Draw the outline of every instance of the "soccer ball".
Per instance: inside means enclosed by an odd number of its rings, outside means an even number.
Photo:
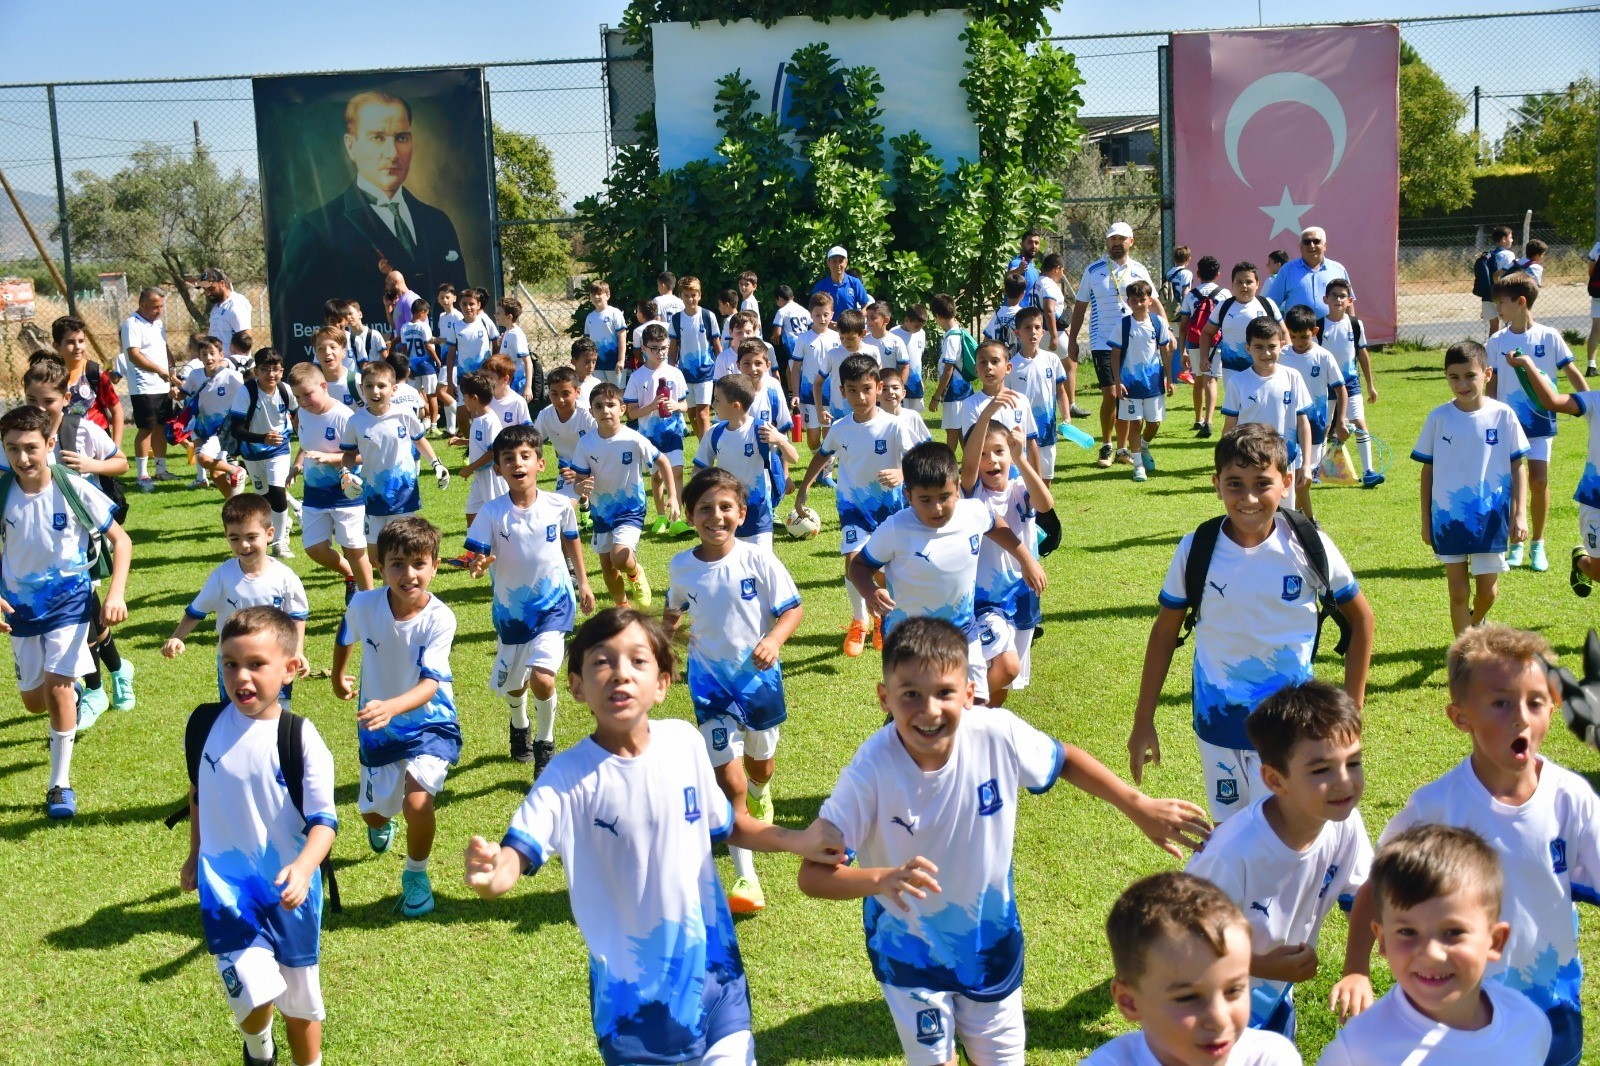
[[[814,509],[807,507],[800,510],[792,511],[785,520],[785,529],[793,537],[797,539],[809,539],[816,536],[821,531],[821,518]]]

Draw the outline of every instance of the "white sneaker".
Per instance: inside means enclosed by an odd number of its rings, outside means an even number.
[[[269,552],[271,556],[280,559],[293,559],[295,555],[287,543],[280,544],[275,543],[270,546]]]
[[[287,495],[289,507],[298,520],[302,514],[302,501],[291,495]]]
[[[1131,478],[1136,482],[1143,482],[1147,481],[1148,477],[1145,467],[1142,465],[1136,465]]]
[[[156,487],[154,481],[150,476],[146,475],[138,478],[138,486],[141,492],[152,493]]]

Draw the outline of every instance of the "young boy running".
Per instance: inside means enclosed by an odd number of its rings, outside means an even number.
[[[757,820],[771,825],[774,814],[770,787],[781,726],[787,715],[779,651],[799,626],[803,613],[797,588],[781,561],[737,536],[745,523],[746,491],[739,479],[725,469],[699,470],[686,488],[685,508],[701,542],[699,547],[678,554],[671,562],[663,623],[672,632],[686,613],[691,620],[687,680],[697,722],[722,791],[736,807],[748,809]],[[727,895],[734,914],[764,910],[764,895],[748,848],[729,847],[736,878]]]
[[[597,359],[596,370],[602,379],[619,386],[625,384],[627,343],[627,323],[621,310],[610,305],[611,290],[606,281],[594,281],[589,285],[588,296],[593,308],[585,318],[583,334],[595,344]]]
[[[925,408],[924,399],[925,388],[922,376],[923,360],[927,342],[926,330],[929,314],[927,307],[919,302],[907,307],[902,316],[901,324],[890,331],[905,347],[908,355],[905,378],[906,408],[922,413]]]
[[[683,415],[689,408],[688,386],[680,369],[667,361],[669,343],[665,328],[653,323],[645,327],[642,338],[645,364],[632,372],[621,394],[627,418],[637,424],[637,430],[664,458],[672,473],[665,476],[653,473],[652,488],[657,514],[651,525],[651,533],[678,535],[689,528],[667,514],[665,491],[670,487],[673,499],[681,499],[683,479],[685,425]]]
[[[1249,369],[1252,363],[1246,332],[1250,323],[1263,316],[1275,322],[1281,321],[1282,315],[1274,302],[1260,294],[1259,274],[1254,263],[1243,261],[1235,264],[1230,276],[1231,293],[1216,303],[1201,333],[1199,357],[1201,367],[1220,382],[1221,398],[1227,397],[1232,374]]]
[[[1006,384],[1012,356],[1000,340],[986,339],[979,343],[975,357],[977,390],[960,405],[957,425],[960,431],[963,449],[981,418],[986,414],[1009,430],[1017,430],[1023,435],[1028,461],[1039,469],[1039,433],[1027,396],[1009,389]]]
[[[419,297],[412,305],[412,321],[403,326],[398,335],[397,347],[400,354],[408,361],[410,382],[422,397],[424,413],[422,420],[426,431],[432,431],[438,421],[439,402],[438,397],[441,377],[439,357],[434,349],[432,328],[429,323],[430,308],[427,302]]]
[[[956,308],[954,298],[946,294],[936,294],[929,304],[940,336],[939,361],[940,377],[928,401],[930,405],[943,404],[941,423],[945,430],[947,444],[953,449],[959,448],[961,441],[961,406],[973,393],[972,381],[966,376],[963,361],[964,346],[968,341],[977,342],[956,322]]]
[[[202,485],[212,483],[226,498],[243,481],[242,471],[227,462],[230,441],[230,414],[234,397],[244,386],[244,380],[213,337],[197,336],[191,338],[191,351],[197,347],[202,364],[190,371],[181,386],[193,415],[190,428],[195,443],[195,464],[202,471],[197,480]]]
[[[685,722],[649,717],[666,697],[674,667],[670,637],[659,622],[633,609],[604,609],[577,629],[570,649],[568,690],[595,715],[595,732],[556,757],[525,799],[499,847],[476,835],[466,847],[466,885],[486,900],[497,897],[559,855],[578,928],[588,944],[594,1031],[605,1063],[692,1062],[721,1066],[755,1062],[748,990],[732,918],[713,863],[712,844],[723,842],[762,851],[788,851],[818,862],[843,861],[843,845],[818,826],[799,832],[763,824],[722,796],[698,732]]]
[[[574,462],[583,437],[595,430],[596,424],[587,404],[582,403],[578,372],[571,366],[554,368],[546,378],[550,403],[535,417],[533,428],[538,432],[540,440],[551,445],[556,458],[555,492],[579,505],[578,519],[581,530],[587,531],[592,523],[587,499],[581,499],[575,485]]]
[[[1117,450],[1114,461],[1133,465],[1133,481],[1144,482],[1155,465],[1149,448],[1165,416],[1165,399],[1173,394],[1174,386],[1168,375],[1168,360],[1175,346],[1166,322],[1150,314],[1154,301],[1150,283],[1141,279],[1128,283],[1123,301],[1129,310],[1108,341],[1112,364],[1112,383],[1110,387],[1117,400]]]
[[[1225,417],[1224,433],[1242,424],[1267,424],[1285,440],[1290,468],[1295,471],[1284,505],[1293,508],[1298,493],[1306,490],[1313,470],[1309,413],[1311,409],[1310,395],[1298,373],[1278,362],[1282,346],[1282,333],[1276,321],[1263,316],[1252,321],[1245,330],[1247,350],[1252,365],[1234,373],[1229,377],[1221,412]]]
[[[1052,350],[1043,347],[1045,315],[1041,308],[1032,305],[1016,312],[1015,327],[1018,351],[1010,360],[1005,387],[1026,397],[1037,432],[1038,473],[1047,484],[1054,479],[1058,433],[1062,414],[1070,408],[1066,370],[1059,356]]]
[[[493,461],[492,443],[504,427],[491,407],[493,388],[489,374],[485,371],[475,371],[458,376],[458,391],[470,420],[466,437],[451,438],[450,445],[467,448],[467,462],[458,472],[458,476],[469,483],[469,495],[466,505],[466,522],[471,526],[475,517],[489,502],[505,493],[506,485],[499,476]],[[471,562],[467,554],[446,562],[463,568]]]
[[[256,354],[254,378],[235,392],[230,410],[231,431],[254,491],[266,498],[271,508],[273,533],[272,554],[280,558],[291,558],[288,484],[291,467],[291,440],[294,435],[295,400],[291,391],[283,382],[284,367],[281,355],[268,347]]]
[[[737,533],[739,539],[770,551],[772,547],[774,495],[773,472],[775,458],[785,465],[798,461],[798,454],[792,443],[770,423],[759,423],[751,414],[755,401],[755,391],[748,379],[741,374],[735,374],[717,381],[714,390],[714,399],[719,420],[701,441],[694,460],[696,471],[714,467],[728,470],[745,489],[745,514]],[[693,514],[687,518],[693,525]]]
[[[1362,480],[1363,488],[1375,488],[1387,479],[1374,469],[1372,440],[1365,416],[1365,405],[1379,400],[1361,321],[1350,312],[1354,299],[1347,280],[1335,278],[1328,283],[1325,295],[1329,313],[1318,322],[1316,340],[1331,353],[1343,368],[1346,393],[1346,421],[1357,447],[1364,471]]]
[[[1340,444],[1348,435],[1346,424],[1347,393],[1342,369],[1333,355],[1316,343],[1316,318],[1311,308],[1299,305],[1285,313],[1285,327],[1291,343],[1280,352],[1280,363],[1300,375],[1310,398],[1310,408],[1307,413],[1311,443],[1310,464],[1314,477],[1298,500],[1300,509],[1309,517],[1315,518],[1312,508],[1310,485],[1316,482],[1315,475],[1322,461],[1326,442],[1330,435]]]
[[[717,355],[721,349],[720,328],[715,314],[700,305],[702,293],[699,278],[687,276],[679,281],[677,292],[683,303],[683,308],[668,318],[668,331],[671,343],[670,364],[680,370],[688,391],[688,413],[696,437],[703,437],[709,428],[712,376]]]
[[[322,371],[330,398],[354,411],[365,404],[360,391],[359,371],[355,369],[353,362],[347,362],[346,336],[341,329],[325,326],[318,329],[313,335],[313,351],[317,365]]]
[[[813,389],[817,378],[824,376],[821,366],[822,355],[840,342],[838,335],[833,329],[833,299],[828,293],[813,293],[809,303],[809,324],[795,339],[789,366],[789,392],[792,409],[801,413],[809,447],[814,451],[821,445],[824,426],[821,416],[829,399]],[[825,476],[821,483],[826,487],[833,487],[830,476]]]
[[[390,408],[395,385],[394,370],[383,360],[373,360],[362,369],[362,387],[366,406],[351,415],[339,440],[348,479],[358,467],[366,473],[360,482],[366,515],[365,535],[368,543],[375,543],[386,525],[421,510],[417,458],[418,452],[430,460],[440,492],[448,487],[450,474],[425,438],[420,422],[411,414]]]
[[[357,723],[361,772],[358,801],[372,851],[382,855],[391,844],[394,818],[404,810],[406,823],[406,858],[396,910],[404,917],[419,917],[435,908],[427,867],[436,832],[435,799],[460,755],[461,737],[453,695],[450,653],[456,630],[456,617],[428,588],[439,567],[440,530],[422,518],[400,515],[383,526],[375,544],[384,587],[357,594],[347,607],[336,638],[332,668],[334,695],[345,701],[358,700]],[[361,652],[360,683],[348,673],[353,648]]]
[[[373,588],[373,573],[367,550],[362,501],[346,495],[343,488],[344,456],[340,443],[353,411],[329,397],[326,383],[317,365],[303,362],[290,370],[288,377],[299,410],[298,451],[291,467],[301,473],[303,482],[302,539],[307,556],[324,568],[337,572],[345,583],[346,603],[356,591]]]
[[[1230,295],[1217,280],[1221,265],[1214,256],[1204,256],[1197,262],[1198,280],[1188,288],[1179,307],[1180,311],[1174,332],[1184,345],[1183,366],[1192,378],[1193,405],[1195,418],[1193,429],[1199,438],[1211,436],[1211,422],[1217,401],[1217,378],[1199,357],[1202,332],[1214,307]]]
[[[492,621],[499,642],[490,686],[507,701],[510,712],[510,752],[514,761],[535,763],[535,779],[545,770],[554,754],[555,678],[578,607],[586,614],[594,610],[572,499],[537,489],[537,476],[543,470],[542,441],[532,427],[512,426],[499,433],[493,444],[494,469],[508,487],[507,493],[488,502],[470,524],[465,541],[474,578],[490,573],[493,586]],[[534,719],[530,729],[527,694],[533,692]]]

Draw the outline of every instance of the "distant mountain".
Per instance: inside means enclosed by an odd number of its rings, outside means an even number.
[[[8,198],[0,193],[0,262],[36,257],[38,253]],[[57,203],[55,195],[17,190],[17,196],[23,209],[53,257],[60,256],[60,243],[50,238],[49,234],[57,222]]]

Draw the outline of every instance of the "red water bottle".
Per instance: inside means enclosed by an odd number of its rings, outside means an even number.
[[[670,399],[672,391],[670,381],[663,379],[658,384],[656,391],[658,417],[665,418],[668,414],[667,404]]]
[[[793,415],[790,431],[791,441],[797,443],[801,440],[803,428],[803,419],[801,414],[797,413]]]

